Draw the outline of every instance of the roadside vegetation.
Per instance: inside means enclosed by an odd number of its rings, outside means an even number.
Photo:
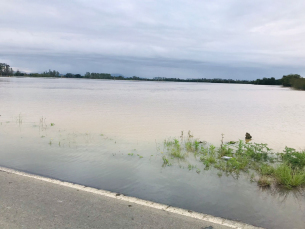
[[[185,136],[184,136],[182,131],[180,138],[168,139],[164,141],[164,148],[167,156],[163,156],[166,160],[164,160],[164,164],[169,165],[185,160],[192,155],[193,156],[204,165],[204,170],[214,169],[218,170],[217,175],[221,177],[223,173],[237,178],[241,173],[252,174],[249,179],[252,181],[256,181],[258,185],[262,187],[279,186],[288,189],[298,188],[304,186],[305,186],[305,151],[296,151],[295,149],[286,147],[284,151],[280,153],[275,153],[269,148],[267,144],[262,144],[246,142],[242,140],[235,142],[224,143],[224,137],[222,136],[220,148],[213,145],[209,145],[205,142],[200,141],[192,136],[190,132]],[[194,168],[196,167],[189,164],[187,168]]]

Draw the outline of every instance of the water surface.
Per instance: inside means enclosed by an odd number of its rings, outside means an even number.
[[[226,141],[244,139],[245,133],[249,132],[253,137],[253,142],[266,143],[276,151],[282,151],[286,145],[300,150],[305,148],[305,123],[304,119],[305,109],[305,93],[278,86],[266,86],[225,84],[117,81],[74,79],[14,78],[0,78],[0,165],[54,178],[121,193],[128,195],[218,216],[268,228],[305,228],[305,203],[303,193],[293,192],[277,192],[261,189],[254,183],[249,182],[249,174],[242,175],[239,179],[223,176],[219,178],[216,170],[204,171],[204,165],[197,165],[201,172],[197,174],[195,170],[190,171],[186,168],[192,158],[169,167],[162,167],[163,140],[170,137],[178,137],[183,130],[185,134],[190,130],[195,137],[219,146],[222,132]]]

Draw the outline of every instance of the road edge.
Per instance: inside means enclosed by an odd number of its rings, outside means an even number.
[[[125,195],[100,189],[98,189],[81,185],[49,178],[20,171],[0,166],[0,171],[18,175],[31,178],[71,188],[108,197],[133,203],[148,207],[165,211],[181,215],[211,223],[217,224],[231,228],[236,229],[264,229],[264,228],[252,226],[244,223],[226,219],[192,211],[184,209],[158,203],[141,199],[135,197],[125,196]]]

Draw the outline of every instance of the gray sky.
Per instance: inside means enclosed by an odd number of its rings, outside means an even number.
[[[31,72],[40,72],[50,69],[54,69],[64,73],[70,72],[83,74],[87,72],[119,73],[128,76],[152,77],[211,78],[252,79],[266,77],[280,78],[283,74],[296,73],[305,76],[305,0],[299,0],[290,1],[284,0],[133,0],[0,0],[0,62],[8,63],[16,70]]]

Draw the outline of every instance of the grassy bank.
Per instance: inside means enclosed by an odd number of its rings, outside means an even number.
[[[165,140],[164,143],[165,154],[163,157],[164,166],[172,165],[177,162],[185,160],[192,155],[203,164],[205,170],[212,169],[217,169],[219,177],[223,174],[230,175],[237,177],[242,173],[248,173],[250,176],[250,181],[255,181],[259,186],[264,187],[277,186],[289,189],[299,188],[305,186],[305,151],[296,151],[295,149],[286,147],[283,152],[276,153],[271,150],[267,144],[262,144],[246,142],[242,140],[235,142],[229,142],[225,143],[222,135],[222,138],[220,147],[216,147],[200,141],[192,136],[190,132],[185,136],[182,131],[180,138],[169,139]],[[196,167],[188,164],[191,169]]]

